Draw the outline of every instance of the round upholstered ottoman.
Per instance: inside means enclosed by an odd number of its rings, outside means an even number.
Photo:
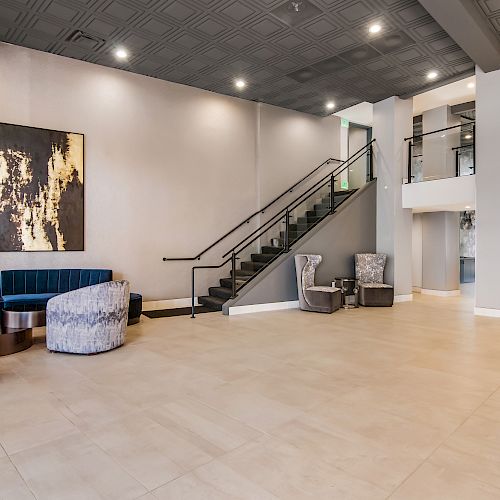
[[[142,313],[142,295],[135,293],[130,293],[129,311],[128,316],[128,325],[132,325],[137,323],[140,321],[140,317]]]

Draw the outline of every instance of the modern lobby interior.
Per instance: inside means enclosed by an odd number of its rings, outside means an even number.
[[[0,13],[0,500],[105,500],[500,499],[500,270],[498,137],[500,133],[500,3],[496,0],[140,0],[1,0]]]

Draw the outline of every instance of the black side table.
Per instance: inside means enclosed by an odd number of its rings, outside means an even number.
[[[336,277],[334,283],[331,285],[340,288],[342,296],[342,304],[345,309],[355,308],[359,307],[358,300],[358,280],[354,278],[350,277]]]

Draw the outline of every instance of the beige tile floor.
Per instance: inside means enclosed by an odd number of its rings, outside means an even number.
[[[129,328],[127,345],[110,353],[89,357],[47,353],[40,330],[37,344],[25,352],[0,359],[0,499],[84,499],[250,500],[285,499],[500,499],[500,320],[472,316],[472,297],[435,298],[417,295],[413,303],[398,304],[391,309],[359,309],[323,315],[292,310],[232,317],[216,313],[201,315],[195,320],[184,317],[147,320]]]

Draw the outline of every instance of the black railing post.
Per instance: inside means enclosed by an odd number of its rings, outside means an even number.
[[[195,318],[195,269],[193,266],[192,271],[192,289],[191,312],[191,318]]]
[[[373,164],[373,146],[371,143],[369,147],[369,153],[368,151],[369,157],[369,181],[373,181],[374,177]]]
[[[236,255],[233,250],[233,252],[231,257],[232,275],[232,293],[231,297],[233,300],[236,296]]]
[[[475,124],[473,124],[472,132],[473,148],[473,174],[477,173],[476,172],[476,137]]]
[[[284,237],[285,235],[284,247],[284,251],[287,252],[289,251],[289,212],[287,208],[285,216],[285,232]]]
[[[333,214],[334,212],[335,207],[334,200],[334,190],[335,192],[334,185],[335,179],[333,174],[332,172],[330,183],[330,213]]]
[[[456,172],[456,177],[459,177],[460,175],[460,150],[456,148],[455,153]]]
[[[408,163],[407,167],[408,171],[407,175],[408,175],[407,183],[411,183],[412,181],[412,150],[413,144],[411,140],[408,143]]]

